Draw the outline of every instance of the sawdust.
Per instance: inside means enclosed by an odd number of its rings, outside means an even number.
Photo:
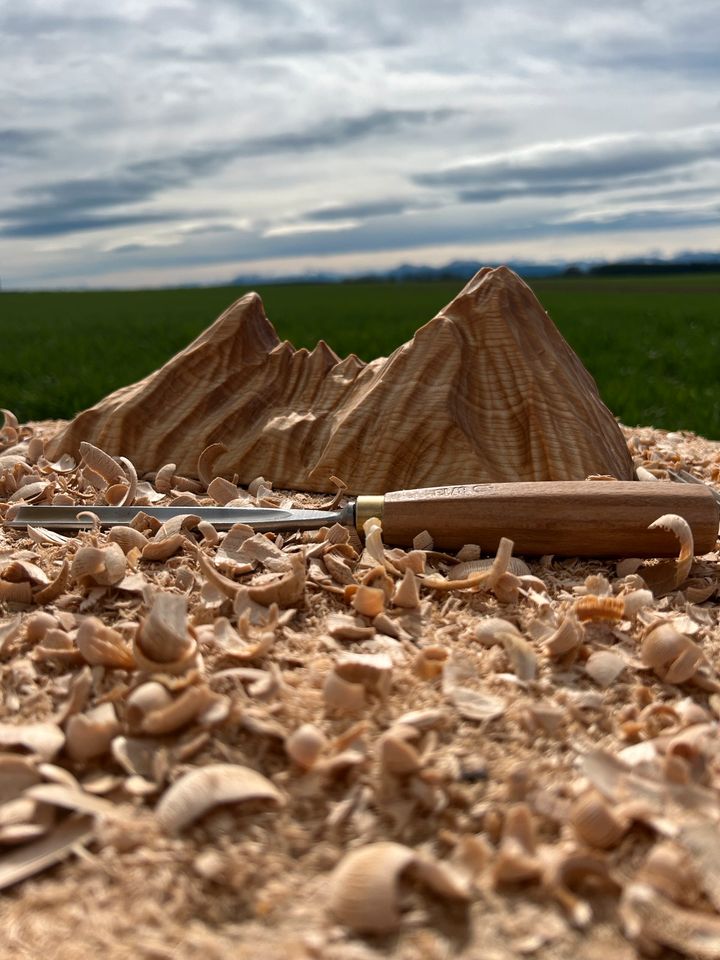
[[[640,951],[719,957],[717,869],[696,838],[720,819],[720,768],[718,764],[720,567],[717,552],[695,560],[682,583],[662,596],[648,592],[635,564],[546,558],[439,593],[422,582],[448,576],[456,562],[429,550],[386,550],[377,530],[365,545],[335,528],[283,539],[235,532],[232,540],[190,522],[162,532],[151,522],[138,525],[144,539],[84,531],[66,542],[0,529],[0,580],[10,585],[0,603],[0,883],[1,957],[71,960],[82,957],[376,959],[636,957]],[[205,487],[191,491],[170,472],[137,478],[124,461],[50,465],[42,457],[49,424],[14,425],[8,418],[0,435],[0,512],[6,516],[27,491],[42,502],[102,503],[117,497],[143,502],[232,502],[232,487],[212,477],[213,450],[203,460]],[[340,919],[330,911],[350,852],[388,842],[409,849],[388,889],[398,916],[391,929],[357,928],[350,926],[365,881],[343,895],[350,906]],[[625,430],[634,463],[664,479],[667,469],[686,470],[708,483],[720,486],[720,445],[691,435],[645,429]],[[201,798],[201,815],[174,831],[157,812],[172,786],[192,771],[213,766],[247,768],[262,775],[263,790]],[[89,816],[87,839],[58,851],[58,863],[12,882],[17,861]],[[272,490],[264,480],[236,494],[243,501],[321,506],[328,499]],[[681,682],[668,682],[674,665],[646,644],[665,620],[679,641]],[[170,541],[173,551],[159,560],[146,547]],[[474,562],[477,552],[468,546],[460,560]],[[686,883],[672,885],[682,866]]]

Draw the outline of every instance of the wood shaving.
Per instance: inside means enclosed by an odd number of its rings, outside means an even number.
[[[720,712],[719,554],[695,558],[679,537],[677,560],[666,561],[667,592],[645,579],[661,563],[543,558],[516,567],[508,544],[488,559],[470,544],[455,556],[434,551],[427,535],[411,549],[386,549],[379,521],[370,522],[364,547],[337,525],[308,534],[256,534],[247,526],[225,534],[190,520],[195,505],[264,500],[320,507],[327,498],[274,489],[260,477],[250,491],[215,473],[222,460],[210,450],[203,461],[204,481],[182,478],[171,463],[136,479],[135,503],[180,502],[186,517],[165,526],[141,516],[128,528],[87,530],[70,537],[0,530],[0,885],[15,885],[0,909],[3,930],[17,930],[27,952],[42,955],[48,924],[66,933],[57,943],[58,960],[103,953],[112,958],[149,949],[149,929],[172,958],[199,955],[379,960],[454,955],[471,960],[480,941],[487,957],[634,956],[639,948],[712,954],[719,910],[715,842],[720,816],[716,723]],[[0,514],[6,517],[37,483],[40,502],[69,502],[91,512],[109,498],[132,499],[133,466],[119,458],[45,460],[44,426],[8,424],[13,444],[0,440]],[[392,932],[365,938],[328,909],[333,872],[353,854],[379,844],[398,844],[407,867],[387,871]],[[685,470],[710,484],[720,484],[720,446],[692,436],[640,429],[625,432],[635,464],[667,483],[667,470]],[[261,776],[264,796],[216,802],[225,793],[201,786],[219,765]],[[181,784],[200,812],[163,820]],[[79,903],[94,916],[93,929],[77,922]],[[371,914],[366,886],[352,908]],[[143,554],[149,543],[168,553],[164,560]]]

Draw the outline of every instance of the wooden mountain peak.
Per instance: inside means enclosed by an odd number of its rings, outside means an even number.
[[[89,441],[111,454],[127,456],[140,472],[150,472],[171,461],[182,474],[195,475],[199,455],[208,444],[221,441],[229,448],[215,463],[215,471],[245,483],[262,474],[279,487],[315,491],[332,491],[331,474],[343,478],[353,493],[381,493],[391,489],[497,481],[582,479],[591,474],[609,474],[624,480],[632,477],[631,460],[618,424],[600,398],[595,383],[526,284],[508,268],[482,269],[444,309],[390,356],[364,363],[352,355],[341,361],[323,340],[310,352],[279,340],[255,292],[238,300],[189,346],[140,382],[116,391],[74,418],[49,442],[49,456],[78,452],[80,441]]]

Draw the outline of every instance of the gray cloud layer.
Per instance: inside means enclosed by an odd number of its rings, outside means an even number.
[[[336,0],[133,0],[121,5],[105,0],[0,0],[0,169],[0,256],[4,284],[32,285],[67,276],[98,283],[109,276],[131,284],[139,269],[179,267],[178,279],[192,279],[194,266],[217,264],[220,280],[235,262],[282,263],[301,258],[366,258],[386,251],[388,263],[427,247],[461,249],[470,257],[497,244],[540,256],[574,254],[578,244],[609,256],[633,233],[642,251],[657,242],[682,246],[716,224],[720,173],[720,21],[715,0],[594,3],[589,0],[511,0],[492,9],[473,0]]]
[[[9,128],[0,128],[0,163],[9,162],[11,158],[37,155],[46,148],[52,137],[51,131],[45,130],[38,130],[7,127]]]
[[[443,110],[378,110],[365,115],[335,118],[301,131],[292,131],[222,143],[170,156],[131,163],[118,173],[110,176],[57,181],[23,188],[21,194],[35,199],[0,210],[0,236],[15,237],[51,236],[133,224],[152,223],[182,219],[182,212],[110,213],[106,211],[147,202],[164,190],[181,187],[199,177],[207,177],[231,162],[238,160],[342,147],[368,137],[397,134],[414,126],[427,126],[453,116],[457,111],[448,108]],[[22,131],[4,131],[14,135],[18,153],[23,143]],[[28,134],[27,142],[32,144],[32,136]],[[0,145],[4,135],[0,130]]]
[[[686,131],[680,131],[658,135],[632,135],[602,138],[596,140],[543,145],[533,148],[472,161],[440,170],[418,174],[414,179],[421,185],[458,187],[461,199],[489,202],[511,196],[531,195],[556,196],[565,193],[586,192],[652,178],[660,172],[671,174],[705,160],[716,161],[720,160],[720,125]]]

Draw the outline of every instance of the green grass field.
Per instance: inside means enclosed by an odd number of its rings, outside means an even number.
[[[535,280],[531,282],[541,302],[597,381],[604,401],[625,424],[692,430],[712,439],[720,439],[720,275],[686,275],[670,277],[586,277]],[[245,290],[239,287],[120,292],[0,293],[0,406],[12,409],[21,420],[69,417],[116,388],[141,378],[182,348]],[[324,337],[340,356],[354,351],[365,360],[390,353],[460,290],[460,282],[261,286],[265,308],[278,333],[296,346],[311,346]]]

